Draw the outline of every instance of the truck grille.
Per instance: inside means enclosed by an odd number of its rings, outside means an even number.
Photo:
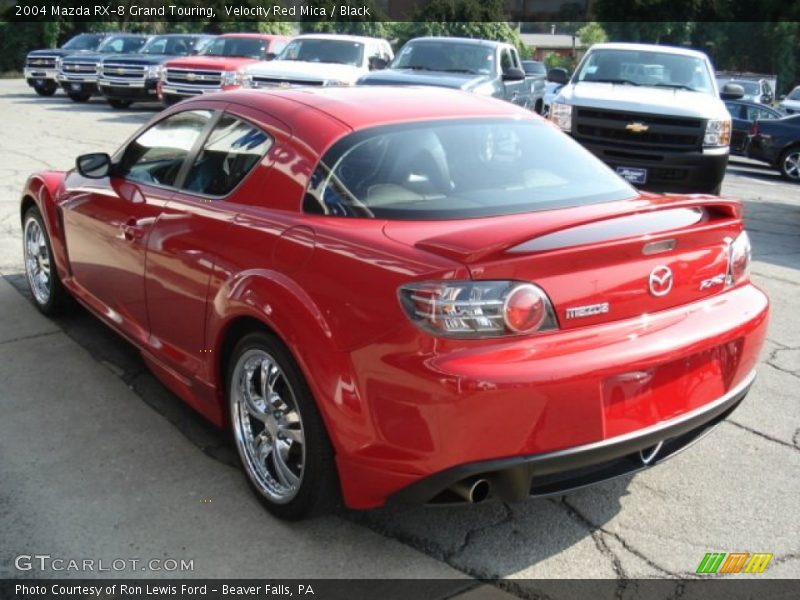
[[[325,82],[321,80],[284,79],[272,77],[260,76],[253,75],[252,78],[252,83],[253,87],[269,87],[302,86],[322,86]]]
[[[166,70],[166,82],[169,84],[178,85],[184,88],[197,89],[198,93],[206,89],[216,89],[221,87],[222,83],[222,72],[220,71],[168,68]]]
[[[147,69],[146,65],[141,65],[121,63],[107,63],[103,62],[101,65],[101,76],[106,79],[112,80],[131,81],[144,80]]]
[[[689,151],[701,148],[704,134],[704,121],[700,119],[685,118],[585,108],[577,108],[575,127],[575,138],[589,143],[603,143],[620,148],[672,151],[679,150]]]
[[[39,69],[54,69],[56,64],[56,56],[36,56],[32,57],[28,57],[26,63],[26,68]]]
[[[96,75],[96,71],[97,63],[83,62],[65,62],[62,63],[61,72],[67,75],[80,75],[84,76],[89,75]]]

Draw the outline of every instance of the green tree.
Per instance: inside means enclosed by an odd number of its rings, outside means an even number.
[[[588,47],[597,43],[608,42],[608,37],[602,25],[597,22],[588,22],[576,32],[579,37],[582,44]]]
[[[429,4],[415,12],[411,21],[397,24],[396,35],[400,46],[411,38],[423,36],[446,36],[463,37],[501,41],[515,45],[522,54],[529,55],[531,50],[526,48],[515,28],[505,21],[505,0],[432,0]]]

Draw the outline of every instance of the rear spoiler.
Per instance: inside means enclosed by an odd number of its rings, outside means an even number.
[[[515,253],[544,251],[613,239],[621,239],[675,230],[702,222],[739,220],[742,216],[742,204],[738,201],[709,196],[689,196],[678,199],[668,196],[646,196],[638,200],[585,206],[508,216],[486,224],[420,240],[414,247],[469,264],[510,251]]]

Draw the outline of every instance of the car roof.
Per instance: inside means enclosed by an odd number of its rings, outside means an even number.
[[[615,43],[599,43],[595,44],[590,48],[590,52],[601,49],[639,51],[655,51],[677,55],[691,56],[699,58],[707,58],[706,54],[700,51],[686,48],[665,45],[661,45],[614,42]]]
[[[344,41],[359,42],[365,43],[378,41],[385,42],[384,38],[374,37],[325,33],[309,33],[307,34],[303,34],[293,37],[292,40],[313,39],[331,39]]]
[[[325,114],[354,130],[392,123],[459,118],[499,117],[536,119],[532,112],[513,104],[486,97],[457,90],[427,86],[354,86],[350,87],[301,88],[248,90],[205,95],[202,99],[230,101],[264,111],[290,124],[296,117],[288,113],[296,113],[298,104]],[[286,102],[270,102],[272,96],[291,101],[292,108],[288,110]]]

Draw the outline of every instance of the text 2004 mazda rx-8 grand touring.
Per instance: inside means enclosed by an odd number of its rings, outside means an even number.
[[[647,467],[677,453],[726,417],[747,394],[767,326],[768,298],[749,281],[750,248],[739,202],[707,196],[668,197],[637,192],[567,136],[525,110],[497,101],[449,90],[358,88],[246,91],[194,98],[166,110],[131,138],[113,157],[101,153],[80,157],[75,171],[39,173],[28,181],[21,206],[26,270],[35,302],[47,314],[62,308],[71,295],[136,345],[154,372],[175,392],[217,425],[229,424],[248,479],[272,513],[291,519],[332,507],[341,496],[348,507],[371,508],[389,501],[431,502],[478,501],[490,496],[508,501],[561,492]]]

